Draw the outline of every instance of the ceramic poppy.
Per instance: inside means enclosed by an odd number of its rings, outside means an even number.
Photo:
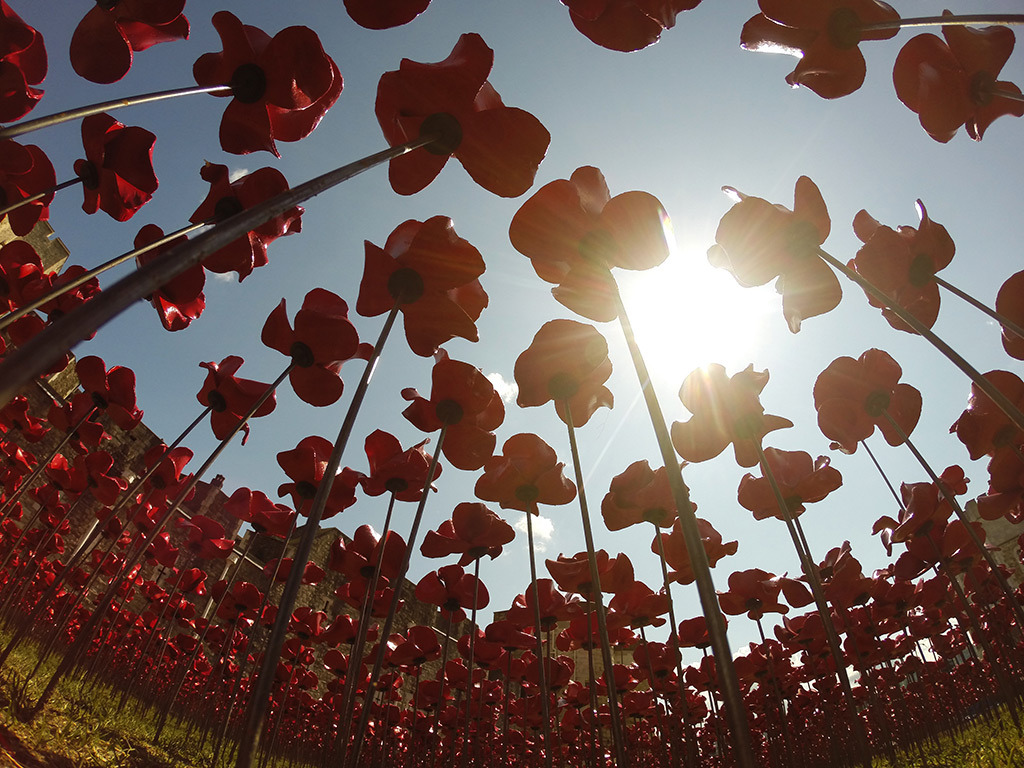
[[[343,0],[346,10],[353,21],[365,28],[378,30],[391,28],[407,24],[428,8],[430,0]]]
[[[525,433],[511,436],[503,446],[501,456],[493,456],[485,462],[483,474],[476,481],[475,492],[478,498],[499,503],[502,508],[519,510],[539,515],[538,504],[561,505],[569,503],[576,497],[576,486],[563,474],[564,464],[558,461],[554,450],[535,434]]]
[[[517,197],[529,189],[550,141],[550,134],[532,114],[520,109],[506,106],[487,80],[493,64],[493,52],[478,34],[470,33],[461,36],[448,58],[438,63],[423,64],[403,59],[398,70],[385,73],[378,83],[376,114],[388,145],[395,146],[420,137],[425,121],[435,115],[425,132],[435,132],[442,138],[438,145],[418,149],[390,161],[389,176],[393,189],[400,194],[411,195],[423,189],[439,174],[450,157],[456,157],[476,182],[492,193],[505,197]]]
[[[47,57],[42,36],[37,30],[27,24],[10,8],[5,0],[0,0],[0,123],[9,123],[19,119],[29,112],[42,97],[43,90],[32,87],[44,81],[47,70]]]
[[[571,21],[578,31],[599,46],[617,51],[628,52],[642,49],[658,41],[662,32],[674,26],[677,14],[697,7],[701,0],[562,0],[563,5],[568,6]]]
[[[205,272],[200,264],[188,269],[160,287],[150,295],[149,300],[156,311],[164,328],[169,331],[177,331],[186,328],[201,315],[207,303],[203,291],[205,284]],[[138,249],[162,239],[165,235],[161,228],[153,224],[147,224],[137,233],[133,245]],[[170,249],[188,240],[187,236],[183,235],[135,257],[140,268]]]
[[[101,113],[84,118],[81,128],[86,158],[74,161],[74,171],[81,180],[85,197],[82,209],[89,215],[101,209],[117,221],[126,221],[151,199],[158,186],[158,180],[153,170],[152,151],[157,136],[144,128],[126,126],[105,113]]]
[[[56,185],[55,171],[47,156],[37,145],[22,145],[9,139],[0,139],[0,207],[6,207],[50,189]],[[49,206],[55,194],[50,191],[38,200],[22,205],[0,218],[6,218],[14,234],[20,236],[26,236],[40,220],[45,221],[49,220]]]
[[[305,26],[291,26],[280,31],[272,38],[260,29],[244,24],[230,12],[220,11],[213,15],[213,24],[222,40],[223,52],[200,55],[193,67],[194,78],[200,86],[229,85],[231,89],[231,98],[220,123],[220,140],[223,150],[237,155],[264,150],[280,157],[275,141],[299,141],[311,133],[340,95],[343,87],[343,79],[333,59],[325,53],[315,32]]]
[[[234,376],[245,361],[239,356],[228,356],[219,363],[200,363],[200,367],[207,368],[208,374],[197,396],[200,404],[211,407],[211,426],[216,437],[222,440],[234,430],[242,416],[248,412],[259,398],[265,393],[269,385],[261,382],[241,378]],[[262,405],[254,412],[253,417],[259,417],[271,413],[276,406],[276,393],[272,393]],[[243,445],[247,439],[250,429],[248,421],[242,428],[243,434]]]

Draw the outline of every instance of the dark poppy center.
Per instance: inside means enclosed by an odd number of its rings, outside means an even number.
[[[477,546],[469,549],[466,554],[470,559],[474,560],[482,557],[488,553],[488,548],[483,546]]]
[[[1003,447],[1010,444],[1014,440],[1017,435],[1018,430],[1011,424],[1006,424],[994,433],[992,440],[994,447]]]
[[[794,514],[799,511],[802,506],[803,502],[801,497],[795,495],[787,497],[784,499],[787,509],[790,514]]]
[[[388,279],[387,288],[390,295],[397,301],[404,304],[413,303],[421,298],[425,289],[423,278],[413,268],[403,267],[392,274]]]
[[[397,477],[391,477],[385,483],[385,489],[392,493],[399,493],[407,490],[409,486],[408,482],[405,478]]]
[[[438,419],[445,425],[454,425],[460,422],[464,415],[464,411],[461,405],[452,399],[446,399],[439,402],[435,408],[435,413]]]
[[[97,392],[90,392],[91,399],[95,407],[99,409],[106,409],[109,405],[107,400],[103,396]]]
[[[610,233],[602,228],[588,231],[581,239],[578,246],[578,252],[583,259],[590,263],[605,266],[610,266],[615,263],[616,244]]]
[[[448,599],[443,605],[444,610],[451,613],[456,611],[460,609],[460,604],[457,598],[452,597]]]
[[[793,258],[800,259],[816,256],[821,237],[819,231],[811,222],[803,220],[792,223],[786,230],[787,251]]]
[[[539,496],[539,490],[536,485],[530,484],[522,484],[516,488],[514,494],[517,499],[525,504],[530,504],[536,501]]]
[[[566,400],[576,394],[579,389],[579,383],[576,378],[565,372],[558,372],[551,377],[548,382],[548,390],[551,397],[557,401]]]
[[[312,499],[316,493],[316,486],[311,482],[303,480],[296,483],[295,486],[295,492],[301,499]]]
[[[0,208],[6,208],[9,204],[9,199],[6,190],[0,187]]]
[[[214,213],[215,217],[218,222],[223,221],[243,211],[244,207],[240,200],[234,196],[226,196],[217,201],[214,207]]]
[[[11,288],[9,283],[1,273],[0,275],[0,297],[6,297],[10,296],[11,292]]]
[[[159,475],[153,475],[150,479],[150,483],[153,487],[158,489],[162,489],[166,488],[166,483],[164,479]]]
[[[210,407],[214,412],[221,413],[227,410],[228,405],[223,395],[218,390],[211,390],[207,395],[207,401]]]
[[[757,439],[760,435],[760,429],[762,425],[762,418],[757,414],[750,413],[742,415],[734,421],[733,430],[736,439],[745,440],[750,440]]]
[[[664,520],[669,513],[664,507],[652,507],[644,510],[641,516],[643,520],[657,525]]]
[[[429,152],[436,155],[451,155],[460,147],[463,137],[463,132],[459,120],[449,113],[435,113],[424,119],[420,127],[420,136],[434,136],[433,141],[423,147]]]
[[[840,7],[831,14],[827,23],[827,34],[832,45],[839,49],[844,50],[856,47],[861,40],[861,20],[854,10],[848,7]]]
[[[96,3],[99,8],[109,11],[116,7],[119,4],[120,0],[96,0]]]
[[[264,97],[267,86],[267,79],[264,70],[259,66],[253,63],[247,63],[236,68],[230,80],[229,85],[233,92],[234,97],[243,103],[250,104],[258,102]]]
[[[925,253],[919,253],[914,258],[910,265],[908,278],[911,284],[916,287],[922,287],[933,280],[935,272],[934,263],[929,255]]]
[[[867,414],[873,418],[877,418],[885,412],[889,405],[892,397],[885,391],[878,390],[869,394],[864,402],[864,407]]]
[[[84,187],[90,190],[96,190],[99,186],[99,174],[95,164],[87,160],[78,160],[75,164],[75,169]]]
[[[310,347],[306,344],[300,341],[295,341],[291,346],[289,352],[293,362],[297,366],[303,368],[308,368],[313,366],[316,362],[314,354]]]
[[[968,90],[971,101],[976,105],[981,106],[985,106],[993,101],[996,82],[995,77],[986,71],[982,70],[975,73],[971,79]]]

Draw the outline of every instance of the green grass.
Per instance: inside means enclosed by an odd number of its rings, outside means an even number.
[[[900,755],[895,763],[883,758],[875,758],[872,768],[1024,768],[1024,737],[1014,726],[1008,715],[1002,713],[995,721],[988,721],[979,719],[962,732],[941,737],[939,745],[926,741],[922,746],[923,756],[916,750]]]
[[[60,685],[45,709],[30,723],[22,723],[15,715],[15,698],[36,659],[35,650],[28,642],[14,652],[0,672],[0,766],[12,765],[27,768],[207,768],[212,758],[210,747],[200,750],[173,718],[168,723],[158,745],[153,742],[153,720],[133,715],[131,706],[117,714],[118,696],[102,688],[82,693],[77,682],[65,682]],[[28,703],[35,701],[56,665],[54,661],[41,670],[30,683],[27,694]]]

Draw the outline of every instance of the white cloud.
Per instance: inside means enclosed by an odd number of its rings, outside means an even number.
[[[207,272],[208,276],[217,281],[228,283],[232,283],[237,281],[237,275],[232,272],[225,273]]]
[[[505,403],[512,403],[518,395],[518,385],[513,381],[507,381],[500,373],[494,372],[487,375],[487,379],[491,382],[496,391]]]
[[[553,520],[540,515],[533,517],[534,546],[537,553],[542,553],[546,551],[547,545],[551,540],[554,530]],[[525,514],[514,523],[514,528],[520,532],[525,536],[527,532],[527,522]],[[528,547],[528,543],[524,537],[524,544]]]
[[[230,172],[229,177],[229,182],[234,182],[245,176],[246,176],[252,172],[250,169],[242,167],[234,170]]]

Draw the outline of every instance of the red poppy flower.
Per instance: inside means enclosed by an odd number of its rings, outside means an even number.
[[[205,272],[200,264],[188,269],[159,288],[149,297],[149,301],[156,310],[164,328],[169,331],[177,331],[186,328],[203,313],[206,305],[205,296],[203,292],[205,284]],[[134,247],[138,249],[164,238],[164,231],[155,224],[147,224],[137,234],[134,241]],[[141,268],[164,252],[186,241],[188,236],[183,235],[136,257],[137,264]]]
[[[677,518],[670,533],[659,533],[666,561],[673,570],[670,576],[673,581],[683,584],[691,584],[695,579],[692,566],[683,536],[680,522]],[[724,543],[722,535],[707,521],[701,518],[696,518],[699,533],[710,567],[714,567],[720,559],[726,556],[734,555],[738,549],[738,541]],[[652,552],[659,554],[658,542],[655,538],[651,548]]]
[[[418,667],[427,662],[439,658],[441,654],[441,648],[432,627],[416,625],[410,628],[407,633],[407,639],[403,640],[398,636],[399,642],[390,654],[390,663],[397,666],[408,667]]]
[[[624,472],[612,479],[609,491],[603,499],[601,510],[607,528],[612,532],[643,522],[650,522],[659,527],[667,528],[672,526],[677,517],[677,511],[664,466],[652,471],[647,460],[640,460],[629,465]]]
[[[177,495],[179,485],[183,482],[183,473],[186,466],[193,456],[192,450],[183,446],[179,446],[167,452],[167,446],[161,442],[157,442],[143,454],[143,462],[147,472],[159,461],[159,465],[147,482],[151,493],[149,500],[155,504],[166,502],[169,496]]]
[[[838,280],[829,266],[817,256],[818,248],[829,235],[831,223],[824,201],[816,185],[808,177],[802,176],[796,181],[794,210],[731,190],[740,200],[722,217],[716,233],[716,244],[708,250],[709,263],[727,270],[745,287],[764,285],[777,277],[776,289],[783,294],[783,312],[791,331],[798,333],[802,320],[831,311],[841,300],[842,292]]]
[[[788,613],[789,606],[779,601],[782,585],[777,576],[760,569],[750,569],[731,573],[728,580],[729,590],[718,594],[719,603],[724,613],[730,615],[739,615],[745,612],[751,620],[760,620],[767,611],[782,614]]]
[[[535,620],[534,605],[539,602],[541,631],[552,631],[560,621],[566,621],[579,614],[583,606],[577,599],[567,600],[563,594],[555,589],[554,582],[550,579],[541,578],[530,585],[524,594],[517,595],[506,615],[507,619],[522,628],[534,626]]]
[[[504,546],[514,540],[515,532],[510,525],[483,504],[465,502],[456,506],[451,519],[443,521],[438,530],[427,532],[420,551],[426,557],[435,558],[458,554],[462,555],[457,565],[464,567],[485,555],[493,559],[500,555]]]
[[[81,77],[96,83],[106,84],[118,81],[128,72],[132,64],[134,51],[140,51],[159,43],[188,38],[189,23],[182,13],[186,0],[117,0],[96,4],[79,23],[71,40],[70,55],[73,68]]]
[[[563,5],[569,8],[571,20],[576,29],[594,43],[610,50],[629,52],[642,49],[658,41],[662,31],[673,27],[678,13],[696,8],[701,0],[562,0]]]
[[[225,559],[232,552],[235,540],[226,538],[223,526],[219,523],[203,515],[197,515],[188,520],[184,519],[178,521],[178,527],[184,530],[186,538],[184,546],[193,556],[202,559]]]
[[[475,495],[482,500],[498,502],[502,508],[519,510],[539,514],[538,504],[559,505],[570,503],[576,496],[576,486],[563,473],[564,464],[557,461],[556,452],[535,434],[524,433],[512,436],[504,444],[501,456],[492,456],[484,466],[484,472],[476,482]]]
[[[227,166],[207,162],[200,171],[201,177],[211,184],[208,196],[190,217],[190,222],[222,221],[269,199],[289,188],[284,176],[274,168],[266,167],[230,182]],[[279,237],[300,232],[303,209],[297,206],[257,227],[205,259],[202,265],[210,271],[220,273],[237,272],[240,282],[256,268],[268,264],[266,252],[267,246]]]
[[[48,320],[52,322],[63,315],[67,314],[99,295],[101,291],[97,277],[93,277],[40,306],[40,311],[47,314]],[[49,274],[45,276],[49,281],[47,292],[60,289],[74,281],[78,281],[87,271],[84,266],[74,265],[57,274]],[[95,335],[94,331],[89,338]]]
[[[1015,323],[1020,327],[1024,327],[1024,270],[1010,276],[1000,288],[996,296],[995,307],[997,313]],[[1005,350],[1011,357],[1020,360],[1024,360],[1024,339],[1004,325],[1002,329],[1002,343]]]
[[[398,194],[411,195],[425,188],[440,172],[450,157],[455,156],[474,180],[490,192],[505,197],[517,197],[529,189],[550,141],[550,134],[534,116],[518,108],[507,107],[486,79],[493,65],[493,52],[478,34],[471,33],[462,35],[447,59],[437,63],[424,64],[403,59],[398,70],[384,73],[378,84],[376,114],[386,140],[392,147],[419,137],[424,121],[436,115],[446,115],[429,122],[426,133],[441,130],[443,148],[420,148],[390,161],[389,176],[392,187]]]
[[[571,412],[573,427],[583,427],[600,406],[613,407],[613,394],[603,385],[613,372],[606,340],[594,327],[570,320],[553,320],[545,324],[536,334],[529,348],[520,355],[515,364],[514,374],[519,390],[516,403],[522,407],[539,406],[553,400],[557,414],[565,423],[569,424],[567,410]]]
[[[101,209],[117,221],[126,221],[151,199],[158,186],[152,163],[152,150],[157,136],[141,127],[127,127],[104,112],[84,118],[81,128],[86,159],[75,160],[74,171],[82,181],[84,195],[83,210],[90,215]]]
[[[268,578],[272,578],[275,583],[285,583],[289,578],[295,562],[293,558],[284,558],[268,561],[263,570],[263,574]],[[325,575],[325,571],[313,562],[309,561],[305,564],[300,582],[303,585],[315,585],[320,583]]]
[[[985,455],[994,456],[1006,450],[1012,451],[1024,443],[1024,435],[995,404],[985,393],[972,384],[967,407],[950,429],[968,449],[971,459],[976,460]],[[987,381],[1019,408],[1024,406],[1024,382],[1016,374],[1006,371],[995,370],[982,375]]]
[[[440,607],[442,618],[459,623],[467,618],[463,609],[483,609],[489,604],[489,594],[484,584],[472,574],[466,573],[460,565],[449,565],[427,574],[416,584],[415,595],[416,599]]]
[[[218,364],[212,362],[200,363],[200,367],[205,368],[209,371],[197,398],[202,405],[211,407],[211,426],[216,437],[222,441],[237,426],[240,419],[264,393],[269,385],[261,382],[239,378],[234,375],[244,362],[241,357],[232,355],[225,358]],[[253,418],[270,414],[276,406],[276,393],[272,393],[253,415]],[[248,421],[242,428],[243,434],[242,445],[246,442],[250,429]]]
[[[46,474],[56,486],[66,493],[76,495],[89,491],[99,501],[108,506],[114,504],[120,492],[127,488],[128,482],[119,477],[113,477],[108,474],[113,469],[114,459],[110,454],[104,451],[94,451],[86,455],[80,455],[75,458],[73,465],[69,465],[66,458],[59,453],[46,468]]]
[[[356,23],[365,28],[378,30],[391,28],[403,25],[411,21],[428,7],[430,0],[344,0],[345,7],[349,15]]]
[[[40,316],[34,313],[29,313],[13,323],[6,329],[7,334],[13,347],[18,348],[26,345],[46,328],[47,324]],[[69,352],[65,352],[53,361],[53,365],[39,374],[43,377],[52,376],[64,370],[72,360]],[[4,345],[0,337],[0,353],[2,353]]]
[[[278,496],[291,495],[293,505],[299,514],[308,516],[312,506],[312,501],[322,480],[333,448],[332,444],[324,438],[316,435],[303,438],[294,449],[277,453],[278,463],[293,482],[279,485]],[[345,467],[334,479],[323,513],[323,519],[333,516],[355,503],[355,490],[360,474]]]
[[[671,432],[673,443],[678,453],[687,461],[700,462],[716,457],[732,442],[737,463],[744,467],[752,467],[758,463],[757,447],[766,434],[772,431],[793,426],[792,422],[782,417],[765,414],[758,397],[768,381],[768,371],[755,372],[752,365],[731,377],[727,376],[724,366],[712,364],[688,374],[678,394],[683,404],[694,416],[686,422],[674,422]]]
[[[43,95],[43,91],[32,87],[44,81],[47,70],[47,58],[42,35],[35,29],[27,24],[10,8],[5,0],[0,0],[0,122],[5,123],[16,121],[29,112]]]
[[[301,399],[314,406],[326,406],[335,402],[342,396],[343,384],[340,374],[341,363],[354,357],[359,350],[358,332],[348,319],[348,304],[334,293],[321,288],[315,288],[306,295],[302,307],[296,314],[294,331],[288,323],[285,299],[273,310],[264,325],[261,338],[264,344],[291,357],[295,365],[288,375],[294,390]]]
[[[1021,90],[1013,83],[997,80],[1000,71],[1012,52],[1015,41],[1013,30],[999,25],[979,29],[957,26],[945,26],[942,30],[945,41],[932,34],[917,35],[905,44],[897,57],[893,72],[893,80],[898,98],[910,109],[918,114],[922,127],[934,140],[945,143],[952,139],[960,127],[966,125],[968,136],[979,142],[990,124],[1001,115],[1024,116],[1024,103],[996,94],[1000,91],[1020,96]],[[947,9],[942,16],[952,15]]]
[[[906,542],[907,550],[898,559],[893,570],[894,577],[899,580],[910,581],[919,577],[934,565],[955,574],[960,573],[967,569],[977,556],[978,552],[963,522],[957,519],[945,524],[939,523],[927,531],[911,538]],[[986,536],[985,530],[980,522],[969,522],[978,538],[984,543]]]
[[[141,421],[144,412],[136,407],[135,382],[135,374],[131,369],[123,366],[115,366],[107,370],[102,359],[94,355],[78,359],[76,366],[76,370],[81,386],[85,391],[76,395],[75,399],[81,402],[83,408],[90,404],[106,412],[113,422],[126,432],[134,429]]]
[[[29,411],[29,400],[23,395],[17,395],[6,405],[0,409],[0,431],[5,433],[15,429],[25,441],[32,443],[38,442],[48,433],[49,427],[44,420],[35,418]]]
[[[588,596],[592,591],[593,585],[590,573],[588,553],[583,551],[569,558],[560,554],[556,560],[545,560],[548,571],[562,591]],[[601,591],[607,593],[617,593],[631,586],[635,581],[632,563],[625,554],[619,554],[612,559],[604,549],[595,551],[595,556]]]
[[[880,224],[863,210],[856,215],[853,225],[858,238],[865,243],[848,265],[930,329],[937,318],[940,302],[939,287],[933,279],[934,274],[949,265],[955,253],[955,246],[945,227],[930,220],[922,202],[918,199],[917,206],[921,223],[919,229],[902,226],[895,230]],[[917,333],[893,312],[871,295],[866,295],[871,306],[882,308],[882,314],[893,328],[912,333]]]
[[[535,271],[543,280],[556,284],[551,293],[560,303],[589,319],[601,322],[613,320],[618,316],[616,297],[617,288],[609,270],[614,267],[636,270],[650,269],[662,263],[669,254],[668,216],[658,199],[646,192],[630,191],[611,197],[603,175],[598,168],[584,167],[577,169],[568,180],[560,179],[545,185],[526,201],[513,218],[508,233],[515,248],[530,259]]]
[[[475,470],[481,468],[494,451],[495,439],[493,431],[503,423],[505,412],[501,397],[480,370],[466,363],[450,360],[442,350],[438,354],[432,373],[431,399],[422,398],[413,387],[402,390],[402,398],[412,402],[402,413],[419,430],[430,432],[446,427],[446,435],[441,449],[446,458],[458,469]]]
[[[830,460],[823,455],[812,461],[810,454],[802,451],[785,451],[770,447],[764,450],[766,463],[774,476],[788,508],[789,515],[795,519],[805,510],[804,504],[820,501],[842,485],[842,477],[838,470],[830,466]],[[748,472],[740,481],[738,495],[739,504],[753,513],[754,518],[760,520],[772,517],[781,520],[785,520],[767,477],[756,478]]]
[[[365,493],[371,496],[379,496],[386,492],[394,493],[396,499],[403,501],[419,501],[426,483],[431,457],[425,450],[426,440],[406,450],[402,449],[397,438],[381,430],[376,430],[366,438],[364,448],[370,466],[370,474],[361,478],[360,483]],[[440,476],[443,467],[438,463],[431,482]]]
[[[411,350],[420,356],[429,356],[435,353],[440,345],[457,336],[476,342],[479,338],[475,324],[489,300],[477,278],[484,272],[484,262],[478,250],[456,234],[451,219],[436,215],[424,222],[409,220],[400,225],[390,234],[383,250],[365,241],[365,266],[356,307],[358,314],[369,317],[385,314],[398,302],[403,315],[406,336]]]
[[[989,480],[988,492],[977,499],[978,510],[980,517],[986,520],[1006,519],[1015,526],[1024,520],[1024,462],[1017,451],[1005,450],[997,453],[988,464]]]
[[[44,274],[42,263],[34,247],[24,240],[14,240],[0,247],[0,314],[16,310],[49,290],[48,281]]]
[[[314,31],[304,26],[291,26],[280,31],[272,38],[258,28],[246,25],[228,11],[214,13],[212,21],[222,41],[223,52],[200,55],[193,67],[193,75],[200,86],[229,85],[232,90],[232,99],[225,111],[220,124],[220,140],[223,150],[237,155],[264,150],[280,156],[274,140],[290,142],[301,140],[312,132],[343,90],[343,79],[334,61],[323,50],[320,40]]]
[[[83,415],[93,409],[91,402],[79,401],[76,409],[74,399],[71,404],[59,404],[56,400],[52,403],[47,414],[47,420],[51,426],[66,433],[70,432],[73,426],[79,424]],[[110,437],[105,431],[102,425],[93,420],[87,419],[78,426],[77,432],[73,435],[69,444],[79,453],[87,452],[87,446],[97,447],[101,441]]]
[[[656,593],[649,587],[640,581],[636,581],[631,585],[620,591],[613,597],[609,604],[609,608],[628,624],[631,628],[636,629],[647,626],[661,627],[667,621],[660,616],[669,612],[670,599],[663,589]]]
[[[56,186],[56,178],[54,169],[46,154],[36,145],[22,145],[9,139],[0,139],[0,208],[9,206]],[[0,218],[6,217],[14,235],[26,236],[40,220],[47,221],[49,217],[48,208],[54,197],[52,190],[39,200],[21,206]]]
[[[845,96],[859,89],[865,78],[866,64],[857,44],[864,40],[880,40],[894,37],[899,29],[863,31],[860,25],[896,21],[900,16],[892,7],[878,0],[825,0],[808,5],[798,0],[758,0],[762,13],[750,19],[744,26],[741,35],[741,46],[747,50],[788,53],[801,59],[786,81],[793,86],[806,86],[823,98],[831,99]]]
[[[381,568],[377,586],[378,590],[389,586],[391,581],[396,578],[400,570],[406,551],[406,544],[403,538],[391,530],[384,540],[368,525],[363,525],[357,529],[351,539],[340,537],[332,544],[328,564],[330,570],[343,574],[349,582],[362,588],[355,591],[365,594],[374,571],[379,562]]]
[[[845,356],[837,358],[818,376],[813,389],[814,406],[818,413],[818,424],[823,434],[836,442],[832,445],[846,453],[855,453],[858,443],[871,435],[877,426],[888,443],[893,446],[902,445],[903,439],[886,416],[886,413],[908,437],[918,422],[922,401],[920,392],[908,384],[898,383],[903,371],[896,361],[882,350],[872,349],[862,354],[857,360]]]
[[[263,533],[280,538],[285,538],[292,529],[296,518],[296,513],[286,506],[272,502],[265,493],[243,487],[236,490],[224,503],[224,511],[242,521],[250,523],[258,533]]]

